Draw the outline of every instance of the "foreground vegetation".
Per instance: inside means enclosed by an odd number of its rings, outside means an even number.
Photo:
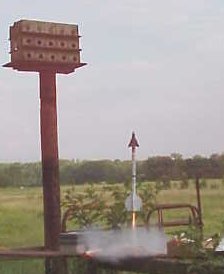
[[[0,249],[19,247],[22,246],[36,246],[43,245],[43,217],[42,194],[42,187],[5,187],[0,189]],[[224,224],[223,210],[224,206],[224,187],[222,179],[211,180],[207,179],[200,182],[204,225],[204,236],[209,237],[217,233],[223,233]],[[164,184],[160,185],[157,196],[153,196],[158,203],[185,203],[196,204],[196,195],[193,180],[189,180],[187,185],[183,189],[182,181],[172,181],[167,189],[164,189]],[[44,264],[43,260],[0,261],[0,273],[7,274],[33,273],[40,274],[44,274]],[[98,194],[104,189],[103,195],[109,203],[112,198],[111,191],[105,191],[106,184],[96,185]],[[62,186],[61,189],[63,201],[69,190],[71,192],[71,186]],[[75,193],[83,193],[85,188],[89,188],[89,185],[79,186],[75,186]],[[70,225],[72,229],[78,224],[72,223]],[[114,186],[118,189],[123,186],[119,184]],[[152,185],[159,184],[154,182]],[[140,222],[139,216],[138,221]]]
[[[43,244],[43,217],[42,194],[42,187],[27,187],[17,188],[1,188],[0,191],[0,248],[24,246],[34,246]],[[217,233],[222,233],[224,225],[223,224],[224,219],[223,215],[224,201],[224,188],[222,180],[208,180],[200,182],[205,184],[201,190],[202,207],[203,213],[204,231],[205,237]],[[181,188],[179,182],[172,182],[171,188],[167,189],[161,190],[156,197],[157,203],[190,203],[196,205],[196,195],[193,181],[191,181],[189,186],[184,189]],[[69,186],[64,186],[61,188],[62,196],[63,198],[67,190],[72,188]],[[82,192],[85,186],[76,186],[75,188],[76,192]],[[110,201],[110,194],[104,191],[104,195]],[[102,186],[98,186],[99,190]]]

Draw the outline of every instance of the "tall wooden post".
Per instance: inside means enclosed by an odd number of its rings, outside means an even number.
[[[56,87],[56,73],[69,74],[86,64],[80,62],[80,55],[78,26],[76,25],[49,22],[45,22],[33,20],[21,20],[14,23],[10,28],[10,47],[11,61],[3,66],[10,67],[19,71],[27,71],[38,72],[40,77],[40,113],[41,135],[42,171],[43,186],[44,220],[44,240],[46,249],[57,250],[59,247],[59,233],[61,232],[60,199],[59,170],[58,150],[57,127]]]
[[[41,135],[42,170],[43,188],[44,218],[44,230],[45,248],[55,250],[59,248],[59,234],[61,230],[60,198],[59,173],[58,148],[57,127],[57,117],[56,82],[56,73],[53,71],[40,71],[40,113]]]
[[[197,207],[199,215],[199,221],[201,232],[202,232],[203,225],[202,218],[202,213],[201,202],[200,191],[200,187],[199,176],[196,176],[195,184],[196,186],[197,203]]]

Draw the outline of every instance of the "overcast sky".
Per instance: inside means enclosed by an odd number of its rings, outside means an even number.
[[[174,152],[181,153],[185,158],[198,154],[206,156],[224,152],[224,0],[68,0],[64,1],[52,0],[0,0],[0,42],[1,48],[0,55],[1,65],[10,61],[9,50],[9,26],[21,19],[30,19],[78,24],[81,36],[82,61],[89,64],[70,75],[57,75],[59,153],[61,159],[129,159],[130,153],[127,145],[134,129],[140,144],[137,158],[142,159],[157,155],[169,155]],[[37,73],[19,72],[0,67],[0,161],[40,161],[39,81]]]

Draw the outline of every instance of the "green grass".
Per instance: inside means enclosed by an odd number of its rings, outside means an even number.
[[[44,274],[44,261],[39,259],[29,259],[24,260],[0,260],[0,273],[3,274],[26,274],[30,273],[35,274]]]
[[[42,189],[41,187],[27,187],[23,189],[17,188],[0,188],[0,248],[16,247],[23,246],[32,246],[43,245],[43,212]],[[205,235],[213,235],[211,234],[222,232],[224,219],[223,213],[224,205],[224,187],[221,180],[207,180],[207,187],[201,190],[201,195],[203,215],[204,229]],[[172,188],[168,190],[164,190],[160,192],[157,198],[158,203],[188,203],[196,205],[196,196],[193,184],[192,183],[188,189],[183,189]],[[68,188],[67,186],[60,189],[62,193]],[[78,186],[76,191],[82,191],[82,187]],[[176,182],[174,186],[179,186]]]
[[[208,237],[216,233],[222,233],[224,229],[224,217],[223,213],[224,205],[224,187],[221,183],[221,180],[208,180],[207,187],[202,189],[201,190],[202,217],[203,218],[204,228],[203,227],[205,237]],[[160,192],[157,198],[158,203],[188,203],[197,206],[196,193],[194,188],[192,185],[187,189],[178,189],[164,190]]]
[[[16,188],[0,188],[0,248],[2,249],[7,248],[43,245],[43,210],[42,187],[25,187],[24,189]],[[207,186],[201,190],[201,194],[204,228],[204,233],[206,237],[218,233],[223,232],[224,224],[224,217],[223,213],[224,205],[224,187],[221,180],[206,180]],[[44,274],[44,264],[43,260],[20,260],[16,261],[0,260],[0,274],[19,274],[25,273]],[[196,195],[194,187],[192,183],[188,189],[178,189],[178,183],[175,182],[170,190],[164,190],[160,192],[157,198],[157,203],[188,203],[196,205]],[[62,187],[61,190],[62,194],[69,187]],[[82,192],[82,187],[78,186],[77,190]],[[109,193],[104,193],[108,199],[109,201]],[[169,217],[178,217],[171,214]],[[180,216],[181,212],[176,214]]]
[[[1,188],[0,191],[0,247],[9,247],[28,246],[39,245],[43,243],[43,212],[41,188],[26,188],[22,189],[12,188]]]

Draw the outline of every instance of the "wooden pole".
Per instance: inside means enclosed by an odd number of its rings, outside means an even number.
[[[202,232],[203,223],[202,220],[202,213],[201,202],[200,191],[200,187],[199,178],[197,175],[196,178],[195,182],[196,188],[197,201],[197,205],[199,216],[199,223],[201,231]]]
[[[56,94],[56,73],[53,71],[42,71],[39,73],[40,79],[40,114],[41,136],[42,169],[43,192],[44,214],[44,241],[46,249],[55,250],[59,249],[59,235],[61,231],[61,223],[60,200],[59,170],[58,149],[57,126],[57,117]]]

